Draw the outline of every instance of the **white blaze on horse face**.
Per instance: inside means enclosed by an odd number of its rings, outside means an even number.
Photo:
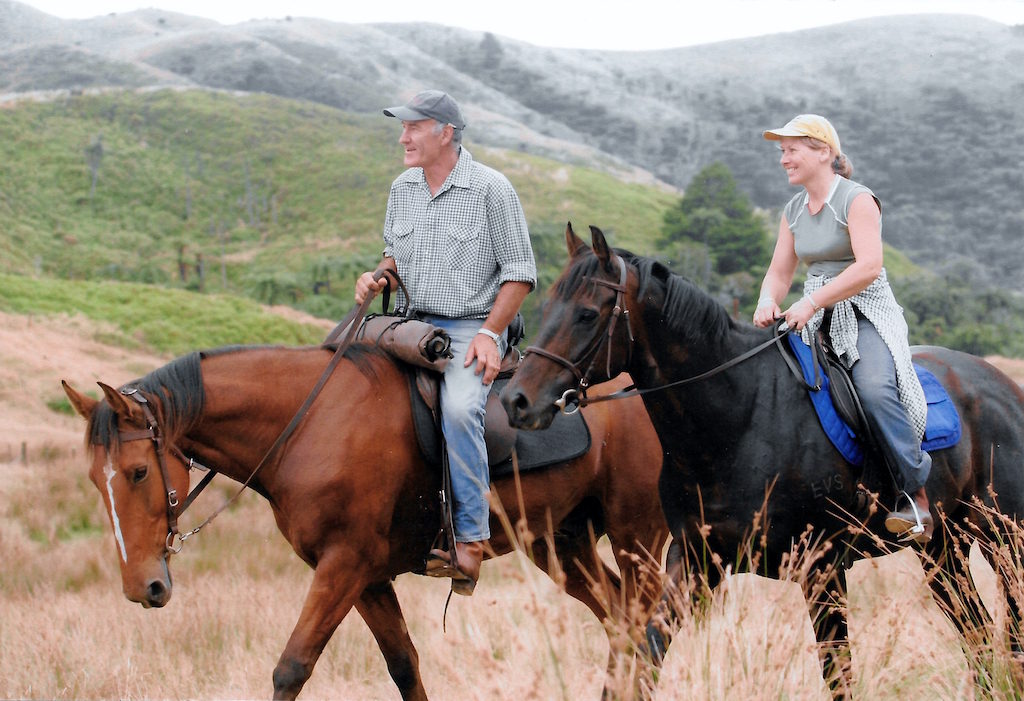
[[[116,473],[108,455],[108,459],[104,467],[104,473],[106,476],[106,485],[112,525],[123,563],[127,564],[126,549],[117,512],[112,484],[112,481]]]

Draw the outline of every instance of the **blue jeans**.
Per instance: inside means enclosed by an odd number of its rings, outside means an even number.
[[[468,346],[482,326],[483,319],[456,319],[428,316],[424,320],[445,330],[451,338],[451,349],[454,356],[447,365],[441,384],[440,400],[442,419],[442,430],[446,443],[452,483],[454,528],[457,542],[474,542],[488,539],[490,535],[488,494],[490,489],[489,469],[484,438],[485,405],[491,386],[483,384],[482,375],[475,374],[476,360],[468,367],[464,367]],[[504,355],[507,342],[503,332],[499,352]]]
[[[857,347],[861,358],[852,366],[852,378],[871,429],[892,468],[896,470],[904,492],[912,494],[925,484],[931,468],[931,459],[927,452],[923,451],[905,407],[899,399],[894,362],[890,351],[872,323],[858,315],[858,336]]]

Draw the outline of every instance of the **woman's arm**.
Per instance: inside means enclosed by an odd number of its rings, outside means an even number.
[[[790,288],[799,260],[795,252],[794,237],[784,216],[780,221],[779,232],[771,262],[762,282],[758,305],[753,317],[753,322],[756,326],[763,327],[770,326],[782,313],[778,303],[784,299]]]

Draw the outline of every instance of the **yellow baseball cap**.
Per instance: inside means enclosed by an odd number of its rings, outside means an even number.
[[[830,122],[824,117],[814,114],[803,114],[795,117],[781,128],[763,131],[763,137],[768,140],[779,140],[783,137],[795,137],[806,136],[822,141],[831,147],[836,154],[842,153],[838,134]]]

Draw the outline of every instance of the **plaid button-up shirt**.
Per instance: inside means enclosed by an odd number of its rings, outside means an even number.
[[[412,300],[397,299],[399,305],[409,304],[416,312],[456,318],[487,318],[502,283],[510,281],[526,282],[536,286],[536,266],[524,213],[517,195],[510,182],[501,173],[474,161],[468,150],[463,147],[456,165],[436,194],[432,196],[421,167],[409,168],[392,183],[388,201],[383,234],[385,244],[384,255],[393,258]]]

